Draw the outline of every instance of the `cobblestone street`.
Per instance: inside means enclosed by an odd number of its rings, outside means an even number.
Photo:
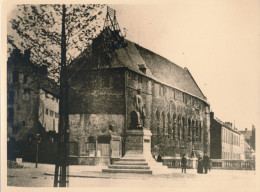
[[[256,173],[255,171],[225,170],[212,170],[207,174],[197,174],[195,170],[188,169],[186,174],[181,174],[179,169],[171,169],[166,173],[147,175],[115,174],[101,173],[103,167],[85,166],[70,166],[70,175],[73,175],[69,179],[69,188],[82,187],[88,187],[93,189],[99,187],[103,189],[108,188],[147,188],[165,190],[172,189],[188,189],[186,188],[198,189],[201,191],[225,191],[257,191]],[[53,187],[53,179],[54,165],[39,164],[39,168],[34,168],[35,164],[29,163],[23,163],[28,168],[20,169],[8,169],[7,174],[7,182],[8,186],[33,187]],[[14,188],[8,187],[10,191],[14,190]]]

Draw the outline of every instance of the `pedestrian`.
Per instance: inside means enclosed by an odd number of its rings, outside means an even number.
[[[203,160],[200,154],[199,153],[198,160],[197,173],[202,174],[203,174]]]
[[[187,154],[183,154],[183,156],[181,160],[182,173],[186,173],[187,160],[186,155]]]
[[[208,157],[206,152],[205,152],[203,157],[203,161],[204,173],[207,174],[209,166],[209,157]]]
[[[160,154],[159,154],[157,158],[157,162],[162,162],[162,158]]]

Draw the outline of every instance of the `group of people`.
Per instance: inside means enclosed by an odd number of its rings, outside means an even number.
[[[205,151],[203,158],[199,155],[198,160],[197,173],[202,174],[203,174],[203,168],[204,170],[204,174],[207,174],[210,169],[210,160],[209,155],[208,157],[206,152]],[[187,163],[187,161],[186,154],[183,154],[183,156],[181,160],[182,173],[186,173]]]

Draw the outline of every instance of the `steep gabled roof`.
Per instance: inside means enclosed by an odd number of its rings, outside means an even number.
[[[131,70],[153,79],[158,82],[185,92],[191,95],[206,101],[206,98],[195,81],[191,74],[187,68],[183,68],[177,65],[163,57],[136,44],[128,40],[124,40],[127,46],[123,46],[115,50],[113,56],[112,62],[108,64],[104,64],[105,59],[103,57],[103,63],[94,63],[99,61],[93,59],[99,57],[93,52],[99,53],[91,46],[76,58],[72,63],[73,69],[75,65],[81,69],[77,69],[77,71],[81,71],[83,65],[85,69],[96,68],[114,68],[125,67]],[[93,44],[95,44],[104,48],[94,41],[100,41],[101,37],[107,38],[108,34],[112,34],[110,40],[111,42],[114,36],[112,31],[108,29],[107,32],[105,29],[98,37],[98,38],[93,40]],[[146,73],[144,73],[140,70],[140,66],[146,67]],[[103,48],[98,51],[102,52]]]

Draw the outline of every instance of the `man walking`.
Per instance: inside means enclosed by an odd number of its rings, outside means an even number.
[[[186,155],[187,154],[183,154],[183,156],[181,160],[182,173],[186,173],[187,160]]]
[[[204,170],[204,174],[207,174],[209,166],[209,157],[208,157],[206,152],[205,151],[203,158],[203,164]]]

